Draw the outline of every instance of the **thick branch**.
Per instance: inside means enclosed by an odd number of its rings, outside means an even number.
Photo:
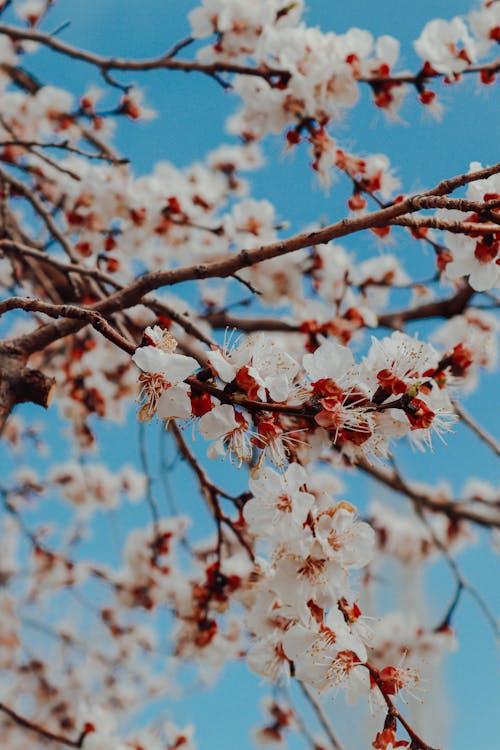
[[[21,309],[25,311],[40,312],[54,318],[64,317],[76,319],[83,322],[83,325],[89,324],[114,344],[129,354],[133,354],[136,349],[136,344],[129,341],[115,330],[105,319],[101,314],[93,310],[79,307],[72,305],[56,305],[36,299],[17,297],[12,297],[0,302],[0,316],[7,311],[17,309]]]
[[[405,217],[398,217],[390,221],[390,225],[405,226],[414,229],[431,228],[450,232],[458,234],[491,234],[499,231],[496,222],[484,223],[465,221],[447,221],[441,218],[433,216],[412,218],[404,216]]]
[[[210,278],[226,278],[233,275],[240,270],[269,259],[281,256],[309,246],[320,244],[367,229],[375,227],[386,226],[391,220],[418,209],[418,200],[422,195],[408,197],[402,202],[360,217],[343,219],[318,231],[301,233],[292,237],[250,250],[242,250],[235,254],[230,253],[214,262],[149,273],[141,277],[124,289],[93,305],[91,309],[105,315],[133,306],[141,302],[144,295],[160,287],[173,285],[185,281]],[[50,343],[83,327],[83,322],[65,321],[48,327],[45,326],[32,333],[13,341],[4,343],[3,348],[16,348],[29,354],[44,348]],[[475,172],[460,175],[443,181],[422,196],[445,195],[471,182],[489,177],[500,172],[500,163]]]
[[[450,318],[463,312],[475,291],[467,284],[453,296],[442,300],[437,300],[412,308],[380,314],[378,318],[378,326],[394,329],[401,329],[404,323],[410,321],[437,317]],[[289,323],[280,319],[240,317],[232,315],[224,311],[216,311],[206,314],[205,319],[216,329],[230,327],[246,332],[267,331],[276,331],[294,333],[302,332],[300,324]]]
[[[55,390],[55,380],[46,376],[41,372],[24,367],[27,358],[17,355],[8,355],[0,353],[0,436],[4,428],[7,418],[17,403],[32,402],[45,408],[49,406]]]
[[[451,297],[441,300],[434,301],[409,309],[391,312],[379,315],[378,320],[379,326],[401,329],[406,322],[437,317],[448,319],[462,313],[475,293],[467,282],[456,294]]]

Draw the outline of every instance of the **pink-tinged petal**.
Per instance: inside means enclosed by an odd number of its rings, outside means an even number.
[[[132,358],[136,365],[146,372],[163,374],[170,383],[179,383],[192,374],[199,368],[198,362],[193,358],[178,354],[163,351],[157,347],[151,346],[137,348]]]
[[[143,347],[139,347],[131,358],[139,368],[145,372],[158,373],[162,373],[164,370],[164,365],[166,353],[154,346],[147,346]]]
[[[224,357],[221,351],[219,349],[212,351],[208,354],[207,359],[217,374],[224,382],[229,383],[233,381],[236,376],[237,368]]]
[[[191,402],[187,392],[187,388],[180,385],[166,389],[159,400],[157,411],[159,417],[163,419],[179,418],[180,419],[188,419],[191,415],[192,411]]]
[[[199,363],[193,358],[173,353],[165,354],[166,358],[165,367],[163,372],[168,381],[172,383],[179,383],[199,369]]]
[[[283,636],[282,642],[285,653],[289,659],[293,661],[295,660],[306,652],[318,637],[316,633],[307,629],[300,625],[290,628]]]
[[[209,412],[202,416],[199,422],[198,427],[200,434],[207,439],[214,439],[223,436],[237,428],[238,424],[235,418],[233,407],[227,404],[223,404],[214,408]]]
[[[335,380],[339,380],[346,372],[350,368],[354,365],[354,358],[350,349],[332,341],[326,341],[312,354],[306,354],[303,358],[303,365],[306,371],[313,382],[321,379],[328,378]]]
[[[483,291],[495,287],[499,276],[498,267],[491,263],[485,264],[477,264],[470,274],[469,281],[471,287],[477,291]]]

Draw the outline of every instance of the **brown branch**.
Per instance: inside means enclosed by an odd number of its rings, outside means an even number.
[[[59,243],[66,253],[73,261],[77,260],[72,247],[57,225],[49,211],[47,211],[37,196],[22,182],[18,180],[4,170],[0,169],[0,176],[18,193],[26,198],[45,225],[50,235]]]
[[[416,307],[403,310],[386,313],[378,316],[378,325],[394,329],[401,329],[406,322],[437,317],[448,319],[460,314],[465,310],[469,303],[475,292],[467,282],[453,296],[442,300],[433,301]]]
[[[32,721],[22,716],[0,701],[0,711],[7,715],[9,718],[19,726],[42,737],[47,740],[57,742],[68,747],[77,748],[82,748],[85,738],[89,732],[88,730],[83,730],[77,739],[73,740],[65,736],[50,731],[42,725]]]
[[[210,312],[203,317],[215,329],[233,328],[247,332],[270,331],[277,331],[295,333],[300,332],[300,325],[286,322],[282,320],[273,318],[260,318],[240,317],[232,315],[223,310]]]
[[[314,711],[320,724],[324,730],[334,750],[344,750],[344,746],[330,724],[319,702],[305,684],[301,681],[297,680],[298,685],[306,699]]]
[[[181,431],[173,419],[169,425],[169,430],[173,435],[179,451],[181,455],[191,467],[195,474],[200,484],[209,491],[228,499],[235,501],[236,497],[228,493],[214,483],[208,476],[206,472],[197,460],[187,443]]]
[[[74,273],[90,277],[108,284],[117,289],[123,288],[123,285],[118,282],[110,275],[103,272],[96,268],[90,268],[74,263],[69,263],[61,261],[40,250],[20,242],[8,239],[0,239],[0,250],[4,249],[17,252],[22,255],[34,258],[45,264],[49,264],[54,267],[62,271]]]
[[[391,76],[387,76],[361,77],[356,80],[373,85],[392,84],[390,83],[420,85],[424,83],[429,79],[444,78],[448,76],[448,74],[435,71],[429,72],[421,70],[416,74],[403,74]],[[480,65],[471,65],[464,69],[460,74],[469,74],[485,72],[493,74],[500,71],[500,58]]]
[[[38,151],[36,144],[26,142],[24,148],[30,153],[56,170],[71,177],[73,179],[77,181],[81,180],[80,176],[73,171],[63,166],[46,155],[42,152]],[[13,129],[0,113],[0,123],[5,130],[15,139],[16,135]],[[21,165],[14,161],[14,166],[20,167]],[[6,142],[8,146],[12,142]],[[0,144],[1,147],[5,144]]]
[[[20,257],[18,265],[14,263],[8,247],[0,244],[0,252],[10,260],[16,283],[21,284],[19,268],[34,282],[36,287],[40,286],[51,302],[61,303],[66,292],[73,295],[74,289],[68,277],[60,274],[41,260],[37,261],[30,256]],[[0,236],[7,238],[0,241],[4,243],[14,242],[19,245],[23,245],[28,242],[36,246],[39,252],[41,246],[27,239],[16,218],[8,206],[8,199],[10,195],[10,185],[4,181],[1,181],[3,194],[1,203],[2,225],[0,232]]]
[[[9,499],[10,491],[0,485],[0,501],[6,512],[10,514],[15,520],[20,530],[25,538],[30,544],[35,552],[41,552],[50,560],[58,560],[63,561],[68,570],[72,570],[76,564],[69,558],[50,549],[41,542],[39,538],[25,523],[22,517],[15,506]],[[85,569],[95,578],[109,585],[116,591],[121,591],[125,590],[125,586],[119,582],[113,581],[107,573],[94,565],[85,565]]]
[[[141,304],[145,305],[154,312],[161,315],[166,316],[183,328],[186,333],[194,337],[203,343],[210,347],[215,346],[216,342],[208,335],[203,332],[199,326],[198,326],[185,315],[177,311],[162,299],[149,295],[141,300]]]
[[[289,71],[271,68],[264,65],[258,67],[225,62],[202,63],[194,61],[178,60],[174,57],[176,48],[156,57],[142,60],[134,60],[116,57],[108,57],[80,49],[38,30],[20,28],[0,23],[0,34],[4,34],[13,39],[35,41],[50,48],[54,51],[95,66],[101,71],[121,70],[126,71],[144,71],[162,69],[178,70],[186,72],[200,72],[214,77],[219,73],[232,73],[263,78],[270,83],[275,79],[286,83],[291,75]]]
[[[384,689],[383,681],[381,679],[378,670],[368,662],[362,665],[367,668],[373,680],[376,684],[386,704],[388,711],[388,715],[391,719],[396,720],[403,726],[411,740],[411,748],[414,750],[433,750],[415,731],[401,713],[399,712],[391,698]]]
[[[453,405],[456,412],[460,419],[486,444],[494,451],[497,456],[500,456],[500,443],[480,425],[476,421],[461,404],[454,400]]]
[[[6,64],[0,62],[0,70],[8,75],[14,84],[21,88],[25,92],[33,96],[43,87],[43,84],[31,73],[20,67]],[[114,164],[119,165],[128,162],[116,155],[110,146],[104,142],[92,131],[75,121],[83,139],[99,151],[103,158]],[[87,154],[81,154],[87,156]]]
[[[431,302],[412,308],[380,314],[378,318],[378,326],[394,329],[401,329],[404,323],[410,321],[437,317],[450,318],[463,312],[475,292],[467,283],[463,288],[459,289],[456,294],[448,298]],[[208,313],[204,318],[215,328],[235,328],[246,332],[267,331],[276,331],[294,333],[301,333],[301,324],[289,323],[280,319],[240,317],[232,315],[223,310]]]
[[[260,77],[272,84],[273,78],[285,84],[291,77],[290,71],[268,67],[262,64],[258,67],[227,62],[217,62],[205,64],[199,62],[174,59],[176,53],[191,40],[183,40],[165,53],[156,57],[142,60],[134,60],[116,57],[108,57],[80,49],[53,36],[35,29],[20,28],[6,24],[0,24],[0,33],[17,40],[30,40],[35,41],[59,53],[95,66],[103,73],[111,70],[144,71],[155,69],[163,69],[180,70],[186,72],[198,71],[214,77],[219,73],[230,73]],[[361,83],[366,83],[372,86],[387,84],[402,84],[407,83],[422,86],[428,79],[445,77],[444,73],[420,71],[416,74],[404,74],[387,77],[370,76],[356,78]],[[485,72],[493,74],[500,69],[500,59],[480,65],[471,65],[461,72],[467,74]]]
[[[174,420],[171,420],[169,426],[181,455],[188,463],[197,478],[201,492],[214,519],[217,527],[218,542],[217,547],[218,560],[219,564],[223,540],[222,524],[228,526],[246,551],[251,561],[255,561],[255,556],[250,544],[234,521],[225,514],[220,507],[219,496],[229,499],[239,508],[241,504],[238,498],[227,493],[212,482],[194,455]]]
[[[421,209],[431,209],[436,208],[454,210],[458,210],[467,213],[480,213],[496,209],[500,207],[500,200],[494,199],[488,201],[482,202],[473,201],[465,199],[457,199],[446,197],[429,196],[420,198],[416,202]]]
[[[403,226],[418,230],[424,228],[431,228],[461,234],[491,234],[499,231],[496,222],[486,223],[482,223],[466,221],[462,222],[458,221],[449,221],[436,217],[425,217],[411,218],[403,216],[392,219],[389,223],[390,225]]]
[[[63,262],[37,249],[13,240],[0,240],[0,250],[4,248],[18,252],[23,255],[34,258],[45,264],[47,263],[62,271],[74,273],[87,276],[110,285],[119,290],[125,286],[110,275],[103,272],[96,268],[89,268],[77,264]],[[149,295],[140,302],[157,314],[167,316],[183,328],[188,333],[209,346],[214,346],[215,342],[194,323],[181,313],[177,311],[161,299]]]
[[[1,435],[9,415],[16,404],[30,402],[48,408],[54,395],[56,382],[54,378],[48,377],[38,370],[31,369],[24,367],[22,358],[0,354],[0,435]]]
[[[394,471],[371,463],[363,458],[358,458],[354,465],[362,471],[396,492],[402,493],[415,503],[426,508],[432,512],[444,514],[453,521],[460,520],[468,521],[487,528],[500,528],[500,515],[494,515],[477,511],[464,502],[458,501],[441,500],[414,488]]]
[[[481,594],[463,575],[458,564],[437,534],[426,516],[422,507],[415,501],[413,501],[413,507],[417,516],[426,527],[433,541],[436,548],[440,551],[447,563],[456,582],[456,590],[451,602],[441,622],[436,626],[435,630],[438,631],[451,624],[452,617],[460,601],[461,595],[463,591],[468,592],[484,615],[496,638],[500,638],[500,630],[495,615],[491,612],[487,603]],[[393,462],[394,471],[401,477],[400,473]]]
[[[49,264],[59,270],[87,276],[110,285],[119,290],[125,286],[110,275],[103,272],[96,268],[88,268],[77,264],[63,262],[35,248],[9,239],[0,240],[0,249],[15,251],[22,255],[34,258],[45,264]],[[168,317],[182,327],[186,332],[209,346],[215,345],[214,340],[206,334],[193,322],[159,298],[149,295],[140,302],[157,314]]]
[[[138,426],[138,436],[139,454],[142,471],[146,478],[146,489],[145,498],[151,515],[153,530],[153,537],[152,544],[153,554],[152,559],[155,564],[158,558],[158,543],[160,539],[160,528],[159,530],[160,515],[159,508],[153,493],[153,478],[150,470],[146,440],[145,424],[139,421]]]
[[[56,305],[36,299],[17,297],[12,297],[0,302],[0,316],[9,310],[20,309],[25,311],[38,312],[43,313],[53,318],[58,318],[62,317],[76,319],[80,321],[84,321],[84,325],[89,324],[105,337],[121,349],[129,354],[133,354],[137,348],[136,344],[129,341],[115,330],[100,313],[92,310],[71,305]]]
[[[269,259],[281,256],[309,246],[320,244],[367,229],[388,225],[390,221],[409,212],[418,210],[417,200],[422,196],[410,196],[400,203],[392,205],[361,217],[343,219],[317,231],[301,233],[292,237],[253,249],[227,254],[218,261],[145,274],[127,287],[94,304],[91,309],[105,315],[133,306],[141,302],[144,295],[162,286],[169,286],[185,281],[212,278],[227,278],[240,270]],[[29,354],[44,348],[51,342],[80,329],[85,323],[73,321],[64,322],[43,327],[32,333],[9,342],[4,342],[3,348],[25,351]],[[445,195],[469,183],[489,177],[500,172],[500,163],[472,173],[463,174],[444,180],[423,195]]]
[[[111,162],[115,164],[129,164],[128,158],[116,158],[112,157],[108,154],[100,152],[90,152],[71,145],[68,141],[54,142],[31,141],[14,138],[10,140],[0,142],[0,148],[8,146],[19,146],[27,149],[34,148],[41,148],[58,149],[90,159],[102,160]],[[41,157],[41,154],[36,154]]]

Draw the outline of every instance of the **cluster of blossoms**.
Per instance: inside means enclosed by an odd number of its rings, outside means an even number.
[[[370,511],[370,521],[377,535],[377,548],[380,553],[391,557],[408,566],[418,565],[439,555],[444,547],[451,553],[457,553],[461,549],[475,540],[475,536],[468,525],[451,521],[441,516],[428,521],[428,525],[417,524],[413,518],[395,512],[382,503],[378,501],[371,504]],[[439,497],[449,501],[449,492],[444,488],[440,488]]]
[[[255,587],[255,601],[247,617],[247,624],[256,640],[248,655],[249,666],[256,672],[276,681],[292,669],[297,678],[321,690],[342,686],[353,699],[370,685],[368,672],[359,666],[367,661],[363,627],[357,622],[361,614],[349,589],[348,578],[349,570],[363,567],[370,561],[375,535],[367,524],[357,519],[354,508],[344,501],[334,503],[326,497],[317,497],[299,488],[306,486],[307,474],[298,464],[291,464],[282,477],[271,469],[264,469],[250,482],[254,497],[245,505],[244,514],[251,533],[271,545],[271,565],[263,566],[261,577]]]
[[[387,35],[375,39],[368,31],[354,28],[341,35],[309,27],[301,20],[305,3],[259,0],[250,6],[239,0],[204,0],[189,15],[192,36],[196,39],[214,38],[213,42],[199,50],[198,59],[204,62],[255,63],[266,75],[259,77],[243,74],[236,79],[234,88],[243,101],[243,107],[229,122],[230,129],[250,141],[288,128],[287,139],[290,146],[296,145],[304,136],[310,143],[314,167],[327,185],[330,179],[328,172],[334,165],[343,170],[344,155],[326,129],[328,124],[356,105],[360,96],[360,85],[364,82],[370,85],[375,105],[391,118],[396,119],[404,99],[414,86],[421,102],[439,118],[442,108],[429,84],[435,76],[445,76],[447,82],[458,81],[465,70],[488,52],[499,36],[500,12],[497,2],[484,2],[481,10],[472,12],[468,18],[456,17],[451,20],[436,19],[427,24],[413,45],[423,64],[417,76],[397,68],[400,54],[399,40]],[[482,83],[491,84],[495,73],[486,70],[481,75]]]
[[[448,430],[454,416],[448,388],[460,374],[456,349],[441,357],[431,345],[397,332],[381,340],[375,339],[363,360],[357,364],[350,349],[329,339],[318,345],[314,351],[303,355],[301,363],[270,338],[261,334],[249,338],[231,350],[216,348],[207,355],[209,367],[203,378],[189,377],[199,370],[199,363],[191,357],[174,353],[175,339],[157,326],[145,330],[147,345],[137,348],[134,360],[141,369],[141,419],[149,419],[156,413],[161,419],[199,417],[199,432],[208,440],[215,440],[208,451],[211,458],[228,453],[240,464],[251,462],[254,449],[261,449],[260,464],[265,457],[282,469],[297,451],[306,463],[333,445],[352,458],[362,455],[388,456],[390,440],[408,436],[418,443],[430,443],[432,430],[439,435]],[[227,403],[224,396],[230,386],[233,403]]]
[[[91,576],[105,582],[116,591],[117,601],[125,601],[127,582],[125,570],[115,572],[102,567],[73,562],[68,555],[51,553],[41,532],[34,541],[33,555],[26,555],[22,548],[23,538],[15,515],[3,518],[0,563],[2,617],[0,621],[0,662],[3,671],[2,700],[12,703],[29,699],[32,714],[54,731],[85,734],[85,744],[93,750],[101,750],[111,745],[120,750],[162,750],[182,746],[194,750],[193,726],[179,729],[170,721],[162,728],[124,732],[122,719],[154,697],[176,694],[173,676],[176,667],[174,658],[165,659],[169,679],[163,670],[158,670],[159,633],[152,623],[127,621],[108,600],[108,606],[100,604],[100,597],[89,583]],[[87,594],[93,596],[97,617],[90,627],[88,642],[84,639],[74,604],[64,607],[65,591],[74,591],[76,596],[87,587]],[[39,656],[24,654],[22,644],[27,636],[35,644],[37,631],[50,637]],[[131,537],[127,545],[126,554],[136,582],[141,576],[140,559]],[[24,746],[25,740],[10,724],[2,729],[4,740],[15,750]],[[36,606],[41,599],[44,608],[58,615],[54,622],[44,623]],[[182,519],[178,519],[170,526],[172,535],[186,527]],[[21,591],[10,591],[7,587],[10,581],[23,581]],[[165,550],[157,550],[158,554],[166,551],[169,532],[162,530]],[[86,594],[82,594],[83,613]],[[81,654],[85,653],[85,663],[81,662]],[[143,547],[139,538],[134,544]],[[139,605],[145,607],[144,597]]]
[[[251,497],[243,506],[244,533],[267,549],[269,556],[257,560],[255,581],[240,566],[236,575],[232,557],[208,567],[209,603],[220,586],[216,601],[225,601],[231,588],[248,611],[245,622],[255,641],[247,656],[250,668],[276,682],[290,674],[320,690],[344,687],[351,700],[368,691],[395,693],[409,680],[410,671],[391,665],[368,666],[371,634],[349,585],[349,570],[365,567],[371,560],[376,536],[371,526],[357,519],[354,507],[345,501],[333,501],[321,484],[315,488],[307,469],[331,442],[353,458],[362,454],[386,455],[390,438],[422,432],[421,440],[428,440],[431,426],[439,432],[452,410],[445,384],[454,379],[450,362],[443,362],[434,348],[399,333],[373,344],[364,360],[357,365],[349,349],[328,340],[303,357],[302,365],[262,334],[229,350],[216,349],[208,354],[209,367],[202,382],[191,376],[200,368],[194,359],[175,353],[171,335],[158,328],[146,329],[144,344],[133,357],[143,369],[141,418],[150,418],[155,411],[162,419],[199,417],[199,431],[205,438],[215,440],[207,452],[212,459],[229,452],[238,463],[254,464],[249,485]],[[188,618],[194,628],[190,641],[217,651],[215,619],[206,624],[206,609],[202,622],[191,607]],[[410,553],[404,533],[375,513],[374,527],[382,537],[384,523],[394,534],[394,542]],[[419,547],[421,557],[432,544],[424,534]],[[184,382],[180,391],[178,374],[182,368],[191,388]],[[241,410],[223,400],[229,385],[233,401]],[[280,406],[282,414],[266,411],[266,405]],[[214,377],[225,389],[209,384]],[[280,474],[268,466],[266,458],[280,470]],[[388,545],[388,532],[384,532],[383,547]],[[261,454],[255,464],[254,450]],[[176,599],[176,612],[183,611]],[[133,570],[141,569],[136,561]]]
[[[500,234],[497,215],[498,211],[493,211],[490,220],[491,232],[479,235],[473,231],[458,235],[450,232],[444,232],[445,245],[449,252],[446,265],[446,275],[451,279],[456,279],[468,275],[470,286],[479,291],[500,287]],[[479,181],[468,186],[466,195],[469,200],[486,204],[485,212],[489,201],[496,201],[496,206],[500,200],[500,175],[495,175],[487,179]],[[465,214],[460,211],[441,209],[436,213],[439,217],[448,221],[475,222],[480,218],[477,213]],[[471,163],[470,172],[481,167],[480,163]]]
[[[51,468],[47,478],[48,482],[58,487],[62,496],[65,500],[81,510],[86,515],[91,513],[98,508],[108,510],[118,507],[120,500],[120,493],[124,491],[130,501],[137,502],[144,497],[147,484],[147,477],[131,466],[126,466],[119,470],[112,471],[104,464],[85,464],[72,461],[62,464],[54,464]]]
[[[254,736],[259,745],[266,745],[272,743],[283,744],[288,733],[297,729],[296,721],[292,709],[285,703],[275,698],[266,698],[263,704],[263,710],[269,723],[266,723],[255,731]]]

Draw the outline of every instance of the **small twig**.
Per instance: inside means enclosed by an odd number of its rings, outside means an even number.
[[[23,183],[13,177],[8,173],[0,168],[0,174],[4,180],[10,184],[13,189],[28,200],[34,210],[42,220],[51,236],[55,238],[62,247],[66,253],[73,261],[78,260],[71,246],[66,238],[59,229],[52,216],[45,208],[37,196]]]
[[[174,420],[170,420],[169,429],[174,438],[180,453],[191,467],[195,474],[201,486],[210,492],[234,502],[237,498],[224,490],[212,482],[205,471],[197,460],[194,454],[191,450],[181,431]]]
[[[167,443],[169,436],[168,431],[164,430],[162,425],[158,431],[159,441],[158,451],[159,455],[160,481],[162,485],[165,499],[169,513],[173,516],[180,515],[180,510],[176,501],[174,491],[170,481],[170,473],[174,465],[174,461],[170,462],[167,459]]]
[[[406,731],[411,741],[411,746],[412,750],[435,750],[430,746],[419,736],[400,712],[399,712],[391,698],[383,688],[383,684],[378,671],[374,666],[367,662],[362,665],[367,668],[373,680],[376,684],[386,704],[388,711],[388,715],[393,719],[399,721]]]
[[[18,725],[29,731],[37,734],[47,740],[53,741],[74,748],[82,748],[85,737],[89,734],[89,730],[83,730],[77,739],[73,740],[65,736],[50,731],[43,726],[24,717],[16,712],[5,704],[0,702],[0,710]]]
[[[245,279],[238,274],[233,272],[232,277],[238,281],[242,284],[252,292],[252,294],[261,295],[261,292],[254,287],[251,283],[251,282]]]
[[[70,263],[58,260],[47,253],[25,244],[8,239],[0,239],[0,250],[4,249],[16,251],[22,255],[28,256],[49,264],[63,271],[70,273],[74,273],[90,277],[108,284],[117,289],[123,288],[123,285],[118,282],[110,275],[103,272],[96,268],[88,268],[75,263]]]
[[[176,54],[184,48],[193,43],[194,39],[190,36],[181,40],[175,44],[173,46],[165,55],[165,59],[171,59],[176,56]]]
[[[219,496],[231,500],[238,509],[240,505],[239,498],[229,494],[214,484],[200,465],[184,438],[175,421],[171,420],[169,428],[173,435],[180,453],[191,467],[197,477],[202,495],[206,502],[208,508],[215,521],[217,529],[217,547],[218,559],[220,563],[220,555],[223,539],[222,525],[226,525],[233,533],[246,551],[251,561],[255,560],[254,552],[244,535],[233,521],[222,511],[219,501]]]
[[[452,599],[448,607],[444,616],[438,626],[433,629],[438,632],[446,628],[451,624],[453,616],[459,604],[464,588],[462,581],[458,581],[456,585],[456,589]]]
[[[310,705],[312,707],[334,750],[345,750],[344,746],[336,733],[331,726],[327,719],[319,702],[305,684],[301,681],[297,679],[297,683],[301,691]]]
[[[49,32],[49,36],[51,37],[55,37],[56,36],[71,25],[71,21],[70,20],[66,20],[66,21],[60,23],[53,31]]]
[[[438,536],[425,514],[423,509],[416,499],[410,497],[415,512],[428,531],[436,548],[440,551],[449,567],[455,579],[457,586],[454,596],[442,621],[435,629],[438,630],[445,625],[449,625],[453,614],[460,601],[461,595],[464,590],[469,593],[483,613],[494,634],[495,638],[500,638],[500,630],[495,617],[480,593],[463,575],[456,560],[452,557],[449,551],[443,542]],[[405,486],[406,484],[397,466],[395,459],[391,458],[393,470],[401,486]]]
[[[100,72],[104,80],[111,86],[117,89],[126,94],[127,94],[133,86],[130,84],[122,84],[112,77],[109,71],[105,68],[101,68]]]
[[[495,516],[482,513],[470,508],[466,503],[456,500],[441,500],[414,488],[394,472],[370,463],[365,458],[358,458],[354,465],[386,486],[397,492],[401,493],[413,501],[433,512],[443,514],[453,520],[465,520],[487,528],[500,528],[500,515]]]
[[[76,181],[80,181],[81,179],[79,175],[73,171],[61,165],[36,149],[38,148],[32,143],[31,144],[25,143],[23,145],[26,150],[38,158],[46,163],[54,169],[69,176]],[[0,123],[3,127],[12,137],[13,141],[11,142],[7,141],[5,145],[13,145],[15,142],[16,134],[4,117],[0,113]],[[13,166],[20,166],[16,162]]]
[[[461,420],[486,444],[492,449],[497,456],[500,456],[500,443],[491,435],[466,411],[464,407],[455,400],[453,400],[453,404],[455,411]]]
[[[318,750],[318,743],[312,733],[309,729],[306,722],[301,715],[294,703],[288,690],[282,685],[279,685],[275,688],[283,695],[287,705],[289,706],[293,713],[294,718],[300,732],[303,736],[305,740],[312,750]],[[332,750],[336,750],[334,746]]]
[[[25,148],[43,148],[63,150],[88,159],[92,159],[109,161],[115,164],[128,164],[130,160],[126,158],[114,158],[107,154],[103,153],[96,153],[84,150],[71,145],[68,141],[53,142],[30,141],[14,138],[10,140],[0,142],[0,147],[13,146],[19,146]]]
[[[146,442],[146,432],[144,423],[138,422],[138,432],[139,454],[142,470],[146,477],[146,501],[149,507],[152,519],[154,534],[154,541],[153,546],[155,560],[157,556],[156,549],[160,534],[159,527],[160,516],[159,509],[153,494],[153,478],[151,474],[148,457]]]

